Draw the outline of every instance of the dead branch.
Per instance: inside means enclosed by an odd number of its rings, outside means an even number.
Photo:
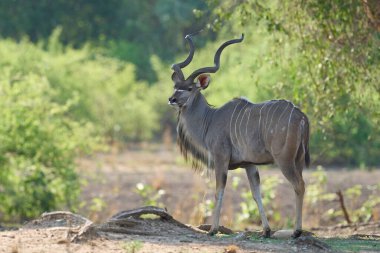
[[[122,220],[127,219],[131,222],[130,218],[140,218],[140,216],[148,214],[153,214],[159,216],[160,218],[176,225],[179,227],[185,228],[189,228],[190,227],[174,219],[165,209],[153,206],[147,206],[139,208],[125,211],[122,211],[111,217],[106,223],[113,222],[116,220],[120,222]]]
[[[352,223],[350,219],[349,215],[345,206],[343,194],[342,194],[341,190],[337,191],[336,194],[337,194],[339,199],[340,205],[342,209],[345,219],[349,225],[350,224]]]
[[[222,226],[221,227],[220,225],[218,230],[220,233],[229,235],[230,234],[234,234],[234,232],[230,229],[226,227]],[[208,232],[211,228],[211,224],[202,224],[197,227],[197,228],[204,231]]]
[[[112,216],[110,220],[119,220],[125,218],[132,217],[137,218],[145,214],[153,214],[161,217],[168,220],[172,220],[173,218],[166,210],[158,207],[152,206],[146,206],[140,208],[124,211],[122,211],[113,216]]]
[[[86,239],[101,235],[99,232],[106,233],[131,234],[149,236],[160,236],[172,233],[197,234],[201,234],[202,233],[176,220],[164,209],[152,206],[147,206],[139,208],[120,212],[110,218],[109,220],[102,224],[98,225],[91,223],[86,223],[75,236],[71,237],[72,242],[76,242],[81,239]],[[152,214],[160,217],[157,219],[145,219],[140,217],[143,215]]]

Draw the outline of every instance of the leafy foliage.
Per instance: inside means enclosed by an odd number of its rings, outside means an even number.
[[[250,99],[268,99],[280,97],[292,100],[309,115],[312,126],[312,135],[311,152],[317,161],[327,163],[342,163],[362,166],[371,165],[378,165],[378,157],[380,153],[379,110],[380,93],[379,78],[380,40],[377,32],[370,28],[361,1],[277,1],[265,2],[254,0],[240,2],[232,1],[209,1],[214,8],[213,17],[216,19],[209,24],[220,31],[221,35],[231,37],[231,30],[238,34],[245,30],[247,34],[245,42],[222,56],[230,58],[221,64],[227,71],[218,74],[218,92],[209,96],[219,98],[226,91],[234,95],[236,89],[241,94],[248,94]],[[233,59],[233,66],[229,65],[229,59]],[[252,73],[250,77],[247,73]]]
[[[307,186],[305,201],[306,207],[315,215],[324,219],[328,219],[343,220],[343,212],[338,204],[337,194],[329,191],[327,187],[328,181],[326,172],[320,165],[316,171],[312,173],[310,182]],[[342,195],[344,196],[344,200],[351,221],[356,223],[359,222],[369,222],[376,214],[376,209],[380,204],[380,199],[379,194],[380,188],[380,184],[375,185],[369,185],[365,186],[359,185],[355,185],[342,191]],[[325,212],[323,214],[320,207],[328,205],[330,203],[330,208]],[[334,201],[337,204],[331,205]],[[367,190],[367,194],[363,193]],[[368,196],[369,197],[363,197],[361,196]]]
[[[58,205],[63,205],[71,209],[75,207],[76,198],[79,192],[79,184],[75,170],[74,159],[78,150],[86,151],[90,146],[91,142],[85,141],[93,131],[93,127],[89,124],[74,121],[65,115],[73,103],[69,101],[62,106],[52,101],[51,96],[54,92],[46,78],[32,74],[26,74],[15,79],[15,76],[10,76],[10,69],[6,68],[2,71],[0,83],[0,137],[0,199],[1,203],[0,214],[6,220],[24,219],[35,216],[44,211],[50,210]]]
[[[138,140],[152,138],[154,129],[159,129],[157,122],[158,116],[154,109],[154,104],[146,104],[147,98],[155,99],[154,90],[148,89],[148,84],[135,81],[133,65],[122,64],[117,60],[101,56],[88,48],[76,49],[64,46],[58,42],[59,30],[49,39],[48,52],[25,40],[19,43],[8,40],[0,41],[0,118],[0,199],[2,203],[0,213],[4,220],[16,220],[35,216],[42,212],[61,206],[73,209],[77,206],[76,199],[79,192],[79,184],[75,168],[75,158],[82,153],[95,149],[103,138],[111,140]]]
[[[79,99],[71,111],[77,120],[83,118],[104,126],[100,133],[118,139],[133,140],[150,139],[155,132],[160,133],[162,125],[174,125],[174,113],[166,105],[166,98],[172,93],[168,60],[173,61],[174,55],[184,50],[183,34],[198,31],[209,21],[208,27],[216,29],[219,33],[217,42],[204,45],[204,40],[214,39],[215,34],[203,32],[195,37],[197,52],[194,61],[184,72],[206,65],[212,65],[213,54],[221,42],[245,31],[246,37],[242,44],[234,45],[223,52],[221,70],[213,76],[212,87],[205,92],[211,103],[218,106],[235,96],[243,95],[254,101],[281,98],[292,100],[309,115],[312,129],[311,151],[314,161],[326,163],[344,163],[363,167],[377,165],[380,152],[379,112],[380,102],[379,72],[380,42],[378,34],[367,18],[368,10],[358,1],[276,1],[265,2],[256,0],[242,1],[194,1],[190,3],[178,3],[174,1],[137,2],[125,0],[104,3],[76,1],[59,1],[53,4],[42,1],[32,8],[30,4],[19,1],[19,5],[9,2],[1,2],[0,17],[5,21],[0,24],[1,35],[19,39],[26,35],[34,41],[40,41],[38,47],[28,46],[34,55],[27,54],[24,63],[17,66],[23,71],[37,72],[46,75],[52,86],[59,91],[54,99],[62,104],[69,99]],[[87,45],[86,41],[102,47],[86,46],[78,50],[66,45]],[[15,43],[11,48],[15,54],[19,51]],[[134,64],[126,64],[113,58],[130,61]],[[137,79],[149,80],[149,84],[135,81]],[[369,8],[375,8],[373,1],[369,1]],[[23,15],[12,15],[23,11]],[[21,47],[27,43],[21,40]],[[136,124],[144,125],[136,129]],[[16,64],[13,59],[9,64]],[[129,115],[124,118],[119,115]]]
[[[151,139],[154,130],[159,129],[156,123],[158,116],[154,109],[154,105],[146,101],[156,97],[154,89],[150,89],[146,83],[136,81],[133,64],[125,64],[112,58],[104,57],[94,49],[87,47],[80,49],[75,49],[63,46],[58,39],[60,31],[56,30],[49,39],[48,52],[25,40],[18,44],[9,40],[2,41],[0,49],[1,58],[0,62],[4,66],[8,66],[11,78],[18,78],[26,73],[34,73],[46,78],[54,91],[50,94],[51,100],[63,105],[69,101],[73,102],[68,112],[72,118],[78,121],[92,122],[101,136],[105,136],[110,139],[127,140]]]
[[[45,0],[35,2],[17,0],[13,1],[0,1],[0,35],[6,38],[22,39],[26,35],[32,42],[47,41],[53,31],[59,26],[62,30],[60,41],[65,45],[72,45],[77,48],[89,43],[103,46],[110,56],[130,62],[137,66],[136,71],[138,78],[152,82],[157,79],[150,63],[150,56],[159,55],[161,59],[170,60],[182,49],[183,43],[182,37],[185,34],[199,30],[205,22],[205,18],[197,18],[192,14],[193,8],[206,9],[206,3],[201,0],[186,1],[166,0],[143,1],[125,0],[96,1],[76,0],[58,0],[53,3]]]
[[[162,202],[160,202],[161,197],[166,193],[163,189],[155,189],[152,185],[146,184],[139,182],[136,186],[135,192],[141,197],[145,206],[157,206],[162,207],[164,206]]]
[[[143,242],[136,240],[137,241],[124,242],[122,243],[122,247],[125,251],[127,253],[135,253],[139,251],[143,246]]]

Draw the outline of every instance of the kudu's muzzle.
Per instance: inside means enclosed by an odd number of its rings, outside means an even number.
[[[168,104],[171,105],[176,105],[177,103],[177,99],[173,96],[169,98],[169,100]]]

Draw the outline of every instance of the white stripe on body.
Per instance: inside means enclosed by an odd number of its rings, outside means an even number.
[[[263,138],[264,146],[266,146],[266,129],[268,129],[268,117],[272,108],[274,104],[272,103],[270,106],[270,107],[266,115],[264,126],[263,132],[264,130]],[[273,101],[274,100],[270,101],[269,102],[269,103]]]
[[[230,133],[231,141],[233,145],[233,146],[237,147],[236,146],[233,139],[232,132],[232,123],[233,117],[238,106],[241,102],[241,100],[240,100],[235,107],[230,120]]]
[[[243,122],[244,118],[245,115],[248,110],[250,110],[249,106],[248,108],[245,108],[245,110],[242,116],[242,118],[239,126],[240,136],[242,140],[242,143],[246,143],[244,144],[248,145],[248,139],[246,134],[244,139],[243,137],[242,130],[241,126]],[[248,118],[247,119],[248,121]]]
[[[287,140],[289,136],[289,128],[292,115],[293,112],[295,107],[294,108],[294,104],[290,114],[288,122],[287,130],[286,143],[287,141]]]
[[[273,129],[271,131],[270,129],[274,114],[275,114],[279,107],[279,105],[277,102],[277,106],[275,110],[273,111],[270,122],[269,121],[269,126],[266,133],[265,139],[267,142],[268,136],[268,132],[272,131],[271,133],[273,133]]]
[[[248,118],[246,124],[246,137],[248,140],[248,126],[250,118],[251,112],[253,110],[254,106],[252,106],[249,110]]]
[[[287,105],[284,110],[281,114],[279,118],[278,119],[275,129],[275,133],[277,130],[277,128],[281,120],[281,116],[282,117],[284,113],[287,109],[288,108],[290,103],[287,103]]]
[[[248,104],[250,102],[245,101],[248,102],[243,106],[239,112],[239,115],[238,113],[237,118],[235,122],[235,134],[238,145],[240,146],[240,142],[237,134],[237,124],[239,117],[241,113],[245,108]],[[242,120],[244,115],[243,113]],[[240,129],[238,130],[241,132]],[[241,138],[241,133],[240,135]]]
[[[259,112],[259,121],[258,125],[259,137],[258,136],[260,142],[261,138],[261,112],[263,108],[268,104],[266,102],[262,107]]]

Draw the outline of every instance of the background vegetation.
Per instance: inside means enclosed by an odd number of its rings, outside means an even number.
[[[245,33],[246,37],[243,43],[230,48],[223,53],[221,70],[213,76],[212,86],[206,93],[210,103],[219,106],[233,97],[243,95],[256,102],[276,98],[291,99],[306,112],[312,125],[311,146],[312,160],[316,163],[371,167],[379,166],[380,148],[380,28],[379,23],[380,7],[376,1],[316,1],[261,1],[257,0],[233,1],[198,0],[187,3],[174,0],[130,1],[28,1],[0,1],[0,203],[0,220],[12,220],[23,219],[54,208],[63,203],[73,210],[79,189],[74,159],[109,142],[159,141],[165,129],[175,129],[175,113],[167,105],[167,98],[172,92],[170,64],[186,56],[183,35],[203,30],[194,40],[198,49],[193,63],[184,70],[188,75],[193,69],[212,63],[214,52],[223,41]]]

